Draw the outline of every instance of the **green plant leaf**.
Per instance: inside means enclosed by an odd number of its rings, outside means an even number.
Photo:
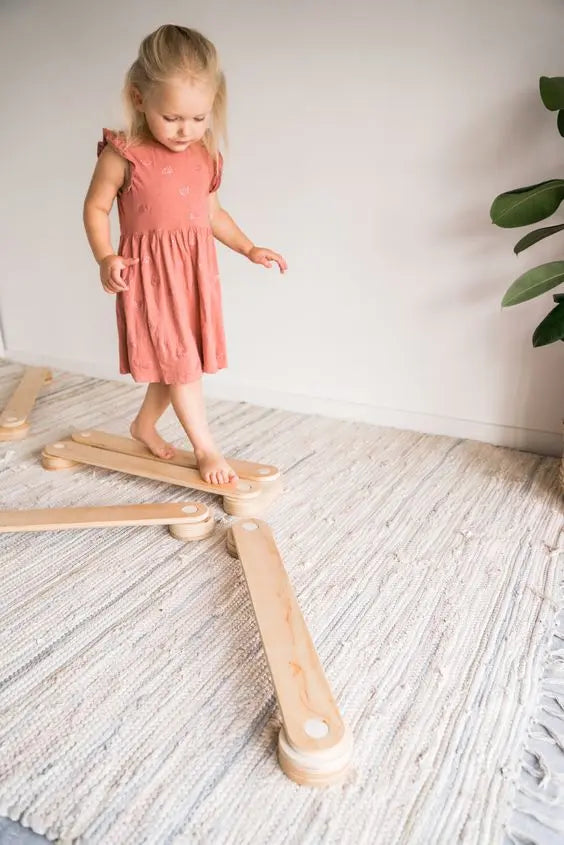
[[[564,109],[558,112],[557,123],[557,127],[560,134],[560,135],[564,137]]]
[[[545,318],[537,327],[533,335],[533,346],[537,347],[550,344],[559,340],[564,340],[564,303],[559,303]]]
[[[507,307],[518,304],[533,298],[555,287],[564,282],[564,261],[554,261],[539,266],[527,271],[515,280],[504,295],[502,302],[502,307]]]
[[[564,108],[564,77],[551,77],[541,76],[539,82],[540,94],[542,101],[546,108],[552,111]]]
[[[491,221],[500,227],[509,228],[533,224],[548,217],[557,210],[564,197],[564,179],[553,179],[538,184],[517,189],[501,194],[493,201],[490,211]]]
[[[559,224],[554,226],[542,228],[529,233],[519,240],[514,249],[515,254],[518,254],[541,240],[555,233],[564,229],[564,224]]]

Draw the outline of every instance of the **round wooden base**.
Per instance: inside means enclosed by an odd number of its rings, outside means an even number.
[[[226,513],[233,516],[243,517],[248,516],[260,509],[260,504],[263,493],[259,493],[259,495],[247,500],[238,498],[232,498],[227,494],[223,496],[223,508]],[[239,480],[237,484],[237,489],[243,493],[252,490],[252,484],[243,480]]]
[[[79,466],[77,462],[60,457],[55,457],[43,451],[41,454],[41,462],[44,469],[51,471],[69,469],[70,468]]]
[[[223,497],[223,507],[225,512],[229,515],[242,518],[254,516],[258,516],[281,494],[283,487],[282,480],[279,478],[261,485],[261,491],[259,496],[247,499],[238,499],[230,498],[228,494]],[[239,489],[244,489],[245,481],[241,480],[239,483]]]
[[[312,787],[323,787],[341,782],[345,779],[351,763],[353,747],[352,734],[348,726],[341,741],[337,743],[334,747],[314,752],[301,751],[290,745],[283,726],[279,732],[278,757],[280,765],[285,774],[297,784]]]
[[[180,523],[168,525],[170,534],[176,539],[183,541],[191,541],[203,539],[211,535],[215,528],[215,522],[213,516],[209,516],[208,518],[200,522],[192,523]]]
[[[23,439],[27,436],[30,429],[30,424],[25,421],[15,425],[10,425],[0,426],[0,441],[14,441]]]

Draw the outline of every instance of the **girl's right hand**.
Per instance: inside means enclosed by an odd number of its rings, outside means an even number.
[[[113,254],[104,257],[100,263],[100,276],[103,287],[106,292],[110,294],[118,293],[128,289],[128,284],[122,277],[122,271],[139,262],[138,258],[132,259]]]

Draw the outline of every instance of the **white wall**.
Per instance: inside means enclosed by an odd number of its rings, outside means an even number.
[[[292,270],[281,278],[220,249],[231,368],[207,380],[209,393],[481,439],[543,451],[559,450],[562,409],[563,344],[532,350],[531,332],[551,305],[551,296],[502,312],[498,303],[508,283],[525,268],[564,254],[564,239],[549,241],[516,260],[511,248],[522,232],[502,232],[489,223],[488,209],[496,192],[563,174],[564,144],[536,92],[539,75],[564,75],[562,44],[564,8],[559,0],[397,0],[392,4],[361,0],[286,0],[278,2],[99,0],[95,3],[73,0],[13,0],[1,6],[0,78],[3,89],[1,156],[3,200],[7,200],[7,220],[3,222],[0,309],[7,355],[111,377],[117,370],[113,301],[102,293],[82,230],[81,208],[102,126],[120,125],[120,83],[142,36],[164,21],[199,27],[215,41],[223,56],[230,89],[231,140],[221,201],[256,242],[284,251]]]

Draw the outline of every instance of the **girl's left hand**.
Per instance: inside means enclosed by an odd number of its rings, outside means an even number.
[[[278,264],[281,274],[287,270],[287,264],[284,257],[269,249],[255,246],[248,252],[247,257],[254,263],[261,264],[269,269],[272,265],[272,261]]]

